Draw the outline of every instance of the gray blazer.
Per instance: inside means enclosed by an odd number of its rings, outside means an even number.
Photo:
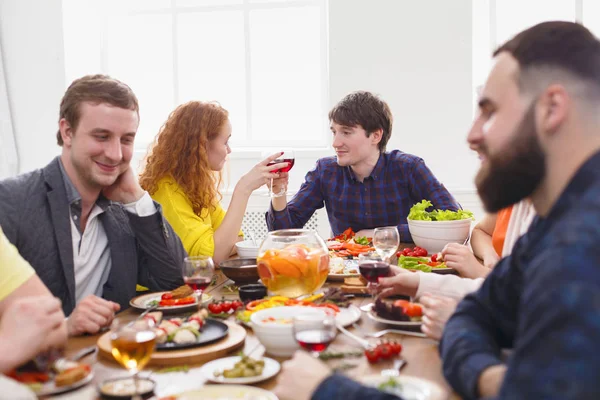
[[[0,181],[0,225],[8,238],[18,249],[20,253],[33,267],[41,279],[53,294],[62,300],[64,313],[69,316],[76,304],[75,297],[74,263],[69,206],[58,157],[44,168]],[[103,298],[119,303],[122,309],[128,308],[130,299],[136,295],[136,283],[146,286],[152,291],[170,290],[183,284],[181,266],[186,253],[179,238],[163,216],[159,203],[154,203],[159,211],[152,216],[142,217],[126,212],[121,204],[112,202],[106,211],[99,216],[107,236],[111,255],[112,265],[108,279],[103,289]]]

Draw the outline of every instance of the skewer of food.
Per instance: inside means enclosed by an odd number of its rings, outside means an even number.
[[[144,318],[152,321],[154,326],[154,331],[156,335],[156,344],[163,344],[168,342],[178,344],[186,344],[195,343],[200,336],[202,328],[208,315],[207,309],[202,309],[186,318],[179,318],[163,319],[163,313],[159,311],[148,313]]]

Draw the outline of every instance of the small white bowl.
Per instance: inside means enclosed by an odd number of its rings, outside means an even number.
[[[447,243],[458,243],[463,244],[469,236],[472,219],[463,219],[463,220],[447,221],[420,221],[408,220],[409,230],[415,244],[420,247],[424,248],[431,254],[440,252]]]
[[[262,322],[267,318],[272,317],[276,319],[285,318],[290,320],[299,315],[322,315],[326,312],[320,309],[305,307],[293,307],[285,306],[266,309],[255,312],[250,318],[251,326],[256,336],[260,342],[265,348],[267,353],[276,356],[288,357],[293,355],[296,350],[300,348],[294,337],[292,327],[292,323],[286,324],[280,324],[272,322]]]
[[[237,253],[240,257],[244,257],[255,258],[258,256],[259,246],[260,248],[259,242],[255,245],[252,240],[246,240],[235,243]]]

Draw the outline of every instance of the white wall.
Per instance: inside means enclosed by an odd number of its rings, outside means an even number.
[[[61,0],[0,0],[0,41],[2,47],[9,99],[12,115],[13,128],[16,133],[20,160],[20,171],[23,172],[44,166],[59,152],[55,137],[57,127],[59,104],[65,89]]]
[[[465,140],[473,109],[471,61],[472,40],[471,0],[329,0],[329,106],[333,105],[351,91],[361,89],[376,92],[390,104],[395,118],[393,134],[388,149],[397,148],[423,157],[428,165],[463,205],[480,215],[481,211],[472,183],[478,160],[468,151]],[[60,151],[54,140],[60,99],[68,83],[64,80],[64,58],[60,0],[0,0],[0,30],[14,126],[17,133],[22,172],[43,166]],[[257,151],[235,151],[229,163],[230,178],[229,191],[244,172],[258,161],[261,152]],[[318,157],[333,154],[330,149],[309,153],[300,151],[296,152],[296,165],[291,173],[291,188],[297,188]],[[266,209],[267,197],[256,197],[251,202],[253,209]],[[145,151],[136,154],[136,164]]]

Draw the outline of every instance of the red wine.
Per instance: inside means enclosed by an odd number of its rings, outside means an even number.
[[[184,278],[185,283],[193,290],[196,291],[198,290],[203,291],[208,287],[211,281],[211,279],[207,277],[188,277]]]
[[[309,351],[321,352],[324,351],[335,338],[335,333],[333,332],[318,330],[307,330],[307,331],[296,332],[296,339],[301,347]]]
[[[372,262],[359,264],[359,269],[362,276],[370,282],[377,284],[378,278],[388,276],[390,272],[390,268],[389,264],[382,262]]]
[[[267,166],[271,166],[279,163],[288,162],[288,166],[277,170],[273,170],[269,172],[276,173],[289,172],[292,168],[294,166],[295,160],[294,158],[285,158],[283,159],[279,159],[268,163]]]

